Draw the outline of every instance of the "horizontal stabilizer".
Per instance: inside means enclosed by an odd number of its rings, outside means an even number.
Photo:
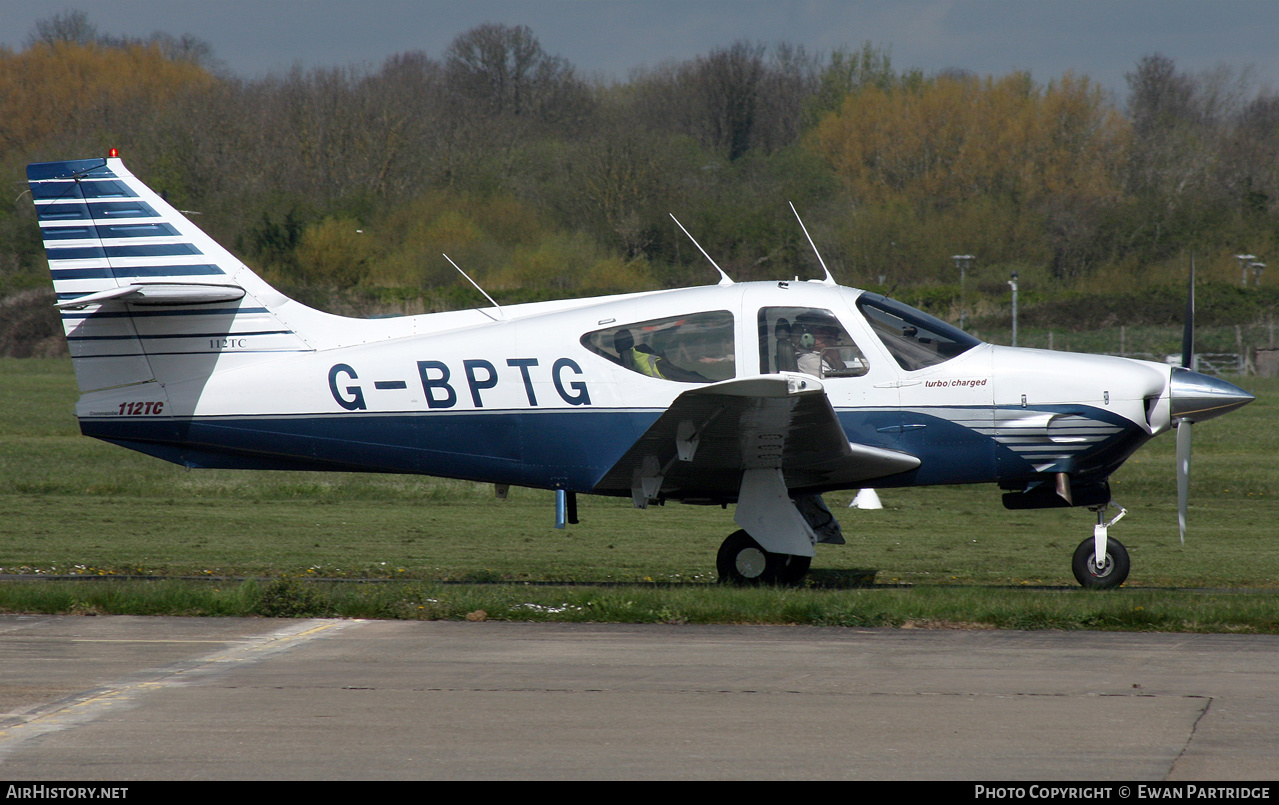
[[[115,299],[126,301],[132,304],[154,306],[170,306],[233,302],[245,296],[245,289],[233,285],[153,283],[127,285],[60,301],[54,306],[60,309],[77,309]]]

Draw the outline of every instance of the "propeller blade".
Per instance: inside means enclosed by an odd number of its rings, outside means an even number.
[[[1184,544],[1188,504],[1189,480],[1191,448],[1191,420],[1182,419],[1177,423],[1176,446],[1176,474],[1178,501],[1178,516],[1181,544]]]
[[[1195,269],[1193,254],[1190,265],[1190,276],[1186,310],[1184,320],[1182,347],[1182,356],[1181,367],[1186,368],[1193,368],[1194,312],[1195,314],[1194,293]]]
[[[1176,446],[1176,477],[1178,501],[1178,515],[1180,542],[1184,546],[1188,505],[1190,460],[1191,452],[1191,420],[1182,418],[1176,421],[1177,425]],[[1181,368],[1192,371],[1194,363],[1193,343],[1194,339],[1194,292],[1195,270],[1194,254],[1190,260],[1189,283],[1183,329]],[[1188,395],[1177,393],[1176,382],[1169,384],[1172,399],[1183,398]]]

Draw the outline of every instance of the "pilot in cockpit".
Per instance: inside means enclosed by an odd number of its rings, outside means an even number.
[[[832,372],[845,372],[848,368],[840,356],[841,337],[842,329],[836,322],[810,314],[804,314],[797,318],[792,333],[792,338],[798,333],[796,362],[799,371],[821,378]]]

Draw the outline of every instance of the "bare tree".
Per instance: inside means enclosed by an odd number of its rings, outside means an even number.
[[[744,155],[751,148],[766,70],[763,45],[739,41],[728,48],[715,50],[709,56],[697,59],[692,68],[694,85],[702,101],[708,139],[732,161]]]
[[[445,53],[445,77],[455,101],[469,110],[478,110],[490,116],[532,117],[555,123],[572,114],[585,97],[585,89],[566,60],[546,53],[528,27],[488,23],[472,29],[455,38]]]
[[[183,61],[209,69],[219,67],[219,61],[215,58],[212,46],[209,42],[189,34],[177,36],[158,31],[151,34],[146,41],[146,44],[157,46],[166,57],[178,61]]]
[[[1133,133],[1128,169],[1128,189],[1139,202],[1141,227],[1139,235],[1157,254],[1195,244],[1220,224],[1220,217],[1246,193],[1247,179],[1233,175],[1226,163],[1248,77],[1223,67],[1196,75],[1179,72],[1171,58],[1157,54],[1144,57],[1127,77],[1129,88],[1128,111]]]
[[[773,48],[766,66],[766,72],[761,83],[757,119],[752,136],[752,147],[762,148],[766,152],[772,152],[796,142],[805,128],[806,119],[805,111],[819,87],[820,64],[817,58],[808,54],[803,47],[780,43]]]
[[[98,41],[97,27],[91,23],[88,16],[84,11],[76,9],[68,9],[36,22],[26,41],[28,47],[39,44],[52,46],[59,43],[67,43],[85,45]]]
[[[806,126],[815,125],[823,116],[840,108],[847,97],[865,87],[872,86],[886,92],[904,82],[922,82],[922,75],[918,71],[899,77],[893,70],[889,51],[874,47],[868,41],[857,51],[839,49],[832,51],[824,65],[819,70],[816,79],[816,86],[806,104]]]
[[[1140,59],[1135,70],[1125,75],[1129,89],[1128,114],[1138,138],[1152,138],[1193,121],[1197,116],[1195,108],[1195,86],[1191,77],[1178,72],[1172,59],[1160,54],[1152,54]]]

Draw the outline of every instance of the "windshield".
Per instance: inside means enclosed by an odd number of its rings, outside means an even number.
[[[876,294],[863,293],[855,302],[878,337],[902,368],[911,371],[939,364],[981,344],[980,340],[941,320],[896,301]]]

